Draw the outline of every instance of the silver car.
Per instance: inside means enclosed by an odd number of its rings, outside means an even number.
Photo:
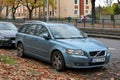
[[[0,46],[14,46],[15,42],[15,36],[17,32],[18,29],[16,27],[13,23],[9,22],[0,22]]]

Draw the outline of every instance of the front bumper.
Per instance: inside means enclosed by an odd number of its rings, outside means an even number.
[[[92,58],[93,57],[89,58],[86,56],[70,55],[69,55],[68,59],[66,61],[66,67],[75,68],[91,68],[95,67],[106,66],[104,65],[108,64],[110,58],[110,54],[108,53],[103,57],[105,57],[105,61],[103,62],[98,62],[94,63],[92,62]]]
[[[10,40],[12,39],[8,40],[0,40],[0,46],[14,46],[15,44],[15,40]]]

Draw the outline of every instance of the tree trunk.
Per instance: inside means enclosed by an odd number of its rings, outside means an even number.
[[[2,6],[0,6],[0,19],[2,16],[1,17],[2,10]]]
[[[92,23],[93,25],[96,21],[96,17],[95,10],[95,1],[97,0],[91,0],[92,8]]]
[[[13,20],[15,20],[15,16],[16,10],[13,6],[12,11],[12,16]]]
[[[12,12],[12,15],[14,21],[15,19],[15,12]]]
[[[8,18],[8,6],[6,6],[6,18]]]
[[[46,15],[45,11],[45,7],[43,7],[43,16],[45,19],[45,13]]]
[[[41,17],[41,7],[39,7],[39,20]]]
[[[32,13],[33,9],[29,10],[29,19],[32,19]]]

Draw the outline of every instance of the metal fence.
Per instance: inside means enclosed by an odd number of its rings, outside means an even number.
[[[106,29],[111,30],[116,30],[120,31],[120,19],[118,19],[113,21],[110,19],[106,19],[96,20],[96,22],[95,23],[89,22],[90,23],[84,22],[78,23],[76,19],[70,19],[66,18],[64,19],[49,19],[49,22],[57,22],[66,23],[64,22],[70,23],[74,25],[79,28],[83,28],[98,29],[104,29],[102,30]],[[14,19],[16,20],[9,19],[1,19],[0,21],[3,21],[12,22],[17,25],[20,25],[26,21],[30,19]],[[37,20],[46,21],[46,19],[31,19],[33,20]]]

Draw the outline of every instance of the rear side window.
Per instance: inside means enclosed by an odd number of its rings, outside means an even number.
[[[42,27],[42,25],[37,25],[36,31],[35,35],[39,36],[40,31]]]
[[[48,30],[43,26],[42,25],[38,25],[37,27],[36,34],[34,35],[41,37],[46,36],[44,35],[48,36],[49,34]]]
[[[32,35],[36,34],[35,33],[35,30],[37,25],[35,24],[31,24],[33,25],[29,25],[31,26],[27,28],[26,33]]]
[[[26,25],[22,25],[18,32],[25,33],[27,28],[31,25],[28,24],[24,24]]]

